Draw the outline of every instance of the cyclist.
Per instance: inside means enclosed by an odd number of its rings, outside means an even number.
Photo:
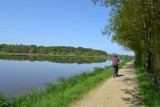
[[[118,65],[120,62],[118,57],[117,56],[116,54],[112,60],[112,64],[114,72],[113,73],[113,77],[119,76],[118,75]]]

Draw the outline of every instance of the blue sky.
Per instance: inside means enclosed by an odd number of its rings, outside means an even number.
[[[101,35],[101,32],[106,24],[108,24],[107,20],[109,16],[110,9],[105,7],[96,6],[89,0],[1,0],[0,3],[0,44],[15,44],[34,45],[41,46],[39,45],[46,46],[65,46],[82,47],[95,49],[107,51],[105,52],[110,53],[126,54],[133,55],[133,53],[125,50],[117,44],[111,42],[110,37]]]

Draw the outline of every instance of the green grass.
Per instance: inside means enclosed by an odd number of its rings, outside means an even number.
[[[7,95],[1,94],[0,95],[0,107],[9,107],[10,105],[9,99],[5,96]]]
[[[33,53],[10,53],[4,52],[0,52],[0,55],[5,56],[53,56],[51,57],[56,56],[73,56],[77,57],[75,56],[86,57],[107,57],[109,56],[101,55],[97,56],[93,55],[93,56],[86,55],[82,55],[70,54],[64,54],[66,55],[60,54],[47,54]]]
[[[93,72],[90,73],[84,72],[78,75],[71,77],[67,79],[63,78],[60,78],[58,83],[53,83],[55,82],[50,83],[45,86],[43,91],[32,90],[27,94],[23,96],[20,97],[7,99],[1,100],[0,101],[4,101],[1,103],[9,104],[13,106],[11,107],[65,107],[72,103],[73,102],[81,98],[82,98],[83,94],[88,92],[90,90],[96,86],[101,83],[112,75],[113,71],[112,65],[108,67],[100,68],[95,68]],[[120,64],[120,68],[125,65],[128,60],[122,60],[124,61]],[[5,98],[4,96],[2,97],[0,97],[1,99]],[[4,106],[0,106],[1,107],[6,107]]]
[[[160,87],[157,86],[153,84],[151,80],[152,80],[153,76],[152,74],[148,72],[143,68],[137,68],[137,72],[139,83],[140,93],[140,97],[142,101],[146,106],[147,107],[160,107]]]

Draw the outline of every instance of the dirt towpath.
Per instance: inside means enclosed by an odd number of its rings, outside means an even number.
[[[111,78],[105,81],[94,89],[89,92],[90,93],[85,94],[83,98],[80,100],[70,105],[72,106],[69,107],[145,107],[139,102],[138,97],[138,91],[137,78],[134,67],[134,62],[132,61],[130,62],[128,62],[123,68],[119,70],[119,76],[116,78],[111,77]]]

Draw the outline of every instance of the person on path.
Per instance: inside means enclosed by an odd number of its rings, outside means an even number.
[[[115,55],[112,60],[112,65],[114,70],[113,74],[113,78],[114,77],[118,76],[118,65],[120,62],[118,57],[116,56],[118,55]]]

